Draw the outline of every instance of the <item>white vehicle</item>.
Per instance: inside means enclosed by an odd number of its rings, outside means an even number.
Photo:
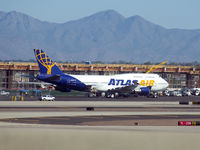
[[[56,98],[50,95],[44,95],[46,96],[41,96],[40,100],[43,101],[54,101],[55,99]]]
[[[2,91],[1,90],[0,95],[5,96],[7,96],[11,93],[6,91]]]
[[[200,94],[200,89],[198,88],[193,88],[192,90],[191,88],[191,93],[192,95],[199,96]]]
[[[164,90],[163,92],[163,96],[170,96],[170,94],[168,90]]]
[[[176,97],[177,96],[182,96],[182,92],[181,91],[177,91]]]
[[[191,92],[188,88],[187,90],[185,90],[181,93],[183,93],[183,96],[191,96]]]
[[[200,95],[200,91],[198,90],[197,89],[194,93],[195,97],[196,96]]]
[[[182,96],[182,91],[178,90],[172,90],[174,91],[169,91],[169,95],[172,96]]]
[[[158,74],[135,73],[131,73],[112,75],[74,75],[64,74],[48,56],[40,49],[33,49],[40,69],[40,74],[35,77],[39,80],[46,82],[51,83],[55,85],[55,89],[64,92],[70,92],[71,89],[74,90],[89,92],[88,96],[103,96],[112,98],[116,97],[120,95],[127,95],[131,94],[138,95],[147,95],[160,91],[164,90],[168,87],[168,83],[162,78]]]

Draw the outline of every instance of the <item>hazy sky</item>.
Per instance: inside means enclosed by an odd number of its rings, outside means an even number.
[[[138,15],[156,24],[169,28],[199,29],[200,29],[200,0],[0,0],[0,11],[10,12],[14,10],[20,12],[25,13],[31,16],[39,19],[43,21],[46,21],[60,23],[66,22],[72,20],[78,19],[83,17],[88,16],[97,12],[106,10],[111,9],[115,10],[125,17],[129,17],[131,16]]]

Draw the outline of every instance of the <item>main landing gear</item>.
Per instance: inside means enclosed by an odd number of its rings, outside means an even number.
[[[88,97],[93,98],[91,97],[96,97],[111,98],[126,97],[130,97],[130,96],[134,97],[143,96],[147,96],[149,98],[158,98],[158,93],[156,92],[150,92],[149,94],[145,95],[139,94],[135,92],[131,93],[121,93],[110,91],[106,91],[108,92],[90,92],[88,93]]]
[[[92,98],[93,97],[100,97],[111,98],[115,98],[119,97],[119,93],[117,92],[103,92],[99,93],[89,92],[88,95],[88,97]]]

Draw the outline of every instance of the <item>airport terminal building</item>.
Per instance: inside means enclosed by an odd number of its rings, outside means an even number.
[[[33,84],[29,84],[33,82],[39,82],[25,76],[36,76],[39,72],[39,68],[37,63],[5,62],[0,62],[0,89],[19,89],[17,88],[34,89],[39,85]],[[63,72],[71,74],[75,74],[104,75],[109,75],[125,73],[144,73],[148,71],[148,70],[154,66],[150,65],[145,65],[123,64],[79,64],[57,63],[58,66]],[[158,74],[163,78],[169,82],[169,88],[179,88],[186,87],[191,88],[200,87],[200,70],[198,67],[190,66],[171,66],[166,65],[162,66],[159,66],[151,72]]]

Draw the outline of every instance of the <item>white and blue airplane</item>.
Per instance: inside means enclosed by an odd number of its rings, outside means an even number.
[[[40,49],[33,49],[40,69],[40,74],[37,75],[36,79],[55,85],[55,89],[64,92],[70,92],[71,90],[75,90],[88,92],[89,97],[97,96],[102,96],[114,98],[120,95],[128,94],[141,95],[149,95],[156,92],[164,90],[168,87],[168,83],[162,78],[156,74],[134,73],[119,74],[113,75],[71,75],[63,73],[51,59]]]

